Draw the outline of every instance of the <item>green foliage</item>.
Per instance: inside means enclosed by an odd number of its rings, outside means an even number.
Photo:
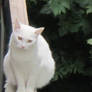
[[[76,0],[77,3],[81,5],[80,6],[88,10],[86,12],[88,15],[88,13],[92,13],[92,1],[90,0]]]
[[[92,45],[92,39],[88,39],[87,42],[88,44]]]
[[[63,12],[61,13],[66,13],[66,9],[69,9],[70,7],[70,0],[49,0],[48,4],[50,7],[49,8],[51,9],[55,16],[62,14],[60,13]]]
[[[88,6],[87,7],[87,14],[90,13],[92,13],[92,5]]]
[[[55,76],[53,80],[57,80],[59,77],[64,78],[69,76],[72,74],[81,74],[85,76],[91,76],[92,78],[92,61],[90,57],[92,57],[92,50],[88,44],[92,44],[92,40],[88,40],[88,38],[92,35],[90,35],[92,32],[92,0],[30,0],[30,1],[35,3],[36,4],[31,6],[32,3],[30,3],[31,8],[30,9],[33,13],[35,15],[31,16],[29,14],[29,18],[33,20],[33,24],[35,24],[39,26],[43,26],[42,25],[46,27],[46,30],[43,35],[46,37],[49,43],[55,59],[56,63],[56,72]],[[29,3],[28,4],[29,6]],[[41,8],[38,8],[39,7]]]
[[[70,0],[49,0],[45,6],[42,10],[42,13],[47,13],[47,14],[52,12],[55,16],[60,15],[62,13],[66,13],[66,10],[69,9],[70,9]],[[46,12],[47,11],[49,12]]]

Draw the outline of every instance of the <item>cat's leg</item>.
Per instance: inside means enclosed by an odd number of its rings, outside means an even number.
[[[35,78],[29,77],[26,85],[26,92],[36,92],[35,85]]]
[[[10,83],[6,83],[4,87],[5,88],[5,92],[16,92],[16,87]]]
[[[3,67],[5,76],[7,81],[5,85],[8,83],[11,84],[16,85],[16,80],[15,76],[12,65],[11,64],[10,58],[9,58],[8,54],[7,54],[4,59]]]
[[[31,85],[27,85],[26,90],[26,92],[36,92],[36,91]]]
[[[25,89],[25,87],[24,82],[20,81],[20,84],[18,81],[17,88],[17,92],[26,92]]]
[[[11,65],[10,60],[8,54],[7,54],[4,59],[4,61],[3,66],[6,79],[6,82],[4,86],[5,90],[5,92],[16,92],[15,85],[16,85],[16,81],[15,77],[12,66]]]
[[[14,63],[15,62],[12,63],[9,59],[8,55],[7,54],[4,60],[4,70],[7,80],[7,82],[13,84],[17,86],[17,92],[25,92],[25,85],[23,77],[19,70]],[[12,85],[8,84],[8,85],[5,90],[6,90],[6,92],[9,90],[12,90],[13,92],[12,87]],[[12,91],[10,91],[10,92],[11,92]]]
[[[26,92],[36,92],[36,90],[35,89],[31,87],[31,84],[29,88],[27,85]]]
[[[37,89],[35,88],[34,92],[37,92]]]
[[[32,86],[30,85],[31,86],[26,88],[26,92],[37,92],[34,88],[30,87]]]
[[[16,77],[17,85],[17,91],[15,92],[26,92],[25,89],[25,84],[23,76],[20,72],[19,69],[15,69],[14,68]]]
[[[26,88],[26,92],[37,92],[37,89],[34,87],[33,87],[31,83],[28,83]]]
[[[25,84],[23,76],[24,77],[22,74],[22,73],[19,68],[16,64],[17,63],[12,62],[14,63],[11,63],[13,70],[14,76],[15,74],[16,82],[16,92],[25,92]]]

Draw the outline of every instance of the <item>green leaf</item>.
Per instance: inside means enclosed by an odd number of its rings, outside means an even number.
[[[45,14],[50,14],[52,12],[48,4],[46,5],[41,9],[40,13]]]
[[[70,9],[70,2],[69,1],[71,0],[50,0],[48,3],[48,4],[50,7],[50,8],[55,16],[60,15],[62,13],[66,13],[66,9]]]
[[[92,39],[88,39],[87,42],[88,44],[92,45]]]
[[[92,5],[88,6],[87,7],[87,14],[92,13]]]

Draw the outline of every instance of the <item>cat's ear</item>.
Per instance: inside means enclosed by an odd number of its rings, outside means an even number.
[[[12,31],[16,31],[15,32],[19,30],[21,27],[20,22],[16,19],[15,23],[14,24],[14,30]]]
[[[43,27],[39,27],[41,28],[37,28],[35,32],[36,36],[37,35],[41,34],[44,30],[46,28]]]

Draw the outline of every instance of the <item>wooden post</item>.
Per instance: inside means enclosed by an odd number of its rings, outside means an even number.
[[[28,20],[27,13],[25,0],[9,0],[10,7],[11,19],[13,25],[14,27],[14,23],[16,20],[17,19],[21,22],[25,24],[28,24]]]
[[[0,28],[0,92],[2,92],[3,88],[3,63],[4,49],[4,26],[3,13],[2,1],[0,1],[0,23],[1,21],[0,25],[1,23]]]
[[[16,19],[20,21],[20,22],[25,24],[29,24],[28,21],[27,12],[26,5],[26,1],[24,0],[4,0],[4,15],[5,13],[4,18],[6,28],[9,28],[7,29],[12,31],[13,27],[14,27],[14,23],[16,20]],[[7,27],[7,23],[8,21],[8,25]],[[6,15],[7,15],[7,16],[6,17]]]

